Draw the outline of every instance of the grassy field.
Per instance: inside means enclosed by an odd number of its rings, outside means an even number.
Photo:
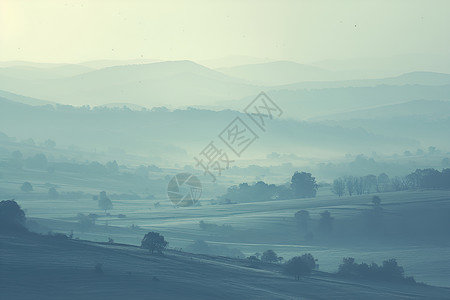
[[[196,240],[202,240],[214,246],[240,250],[246,256],[269,249],[273,250],[286,259],[309,251],[319,260],[320,270],[331,272],[336,271],[343,257],[354,257],[357,261],[369,263],[373,261],[379,263],[388,258],[396,258],[405,269],[406,274],[414,277],[420,282],[441,286],[450,286],[450,266],[448,262],[450,258],[448,228],[450,212],[450,191],[416,191],[388,193],[381,194],[384,219],[384,227],[382,232],[372,236],[370,229],[365,228],[364,213],[372,209],[371,195],[338,198],[334,196],[320,196],[315,198],[246,203],[230,205],[212,205],[207,201],[203,201],[200,207],[174,208],[168,199],[138,200],[113,200],[114,208],[108,216],[98,209],[96,201],[90,199],[70,200],[23,199],[18,202],[26,210],[27,216],[40,224],[42,233],[50,230],[67,233],[74,230],[74,237],[95,241],[106,242],[109,236],[117,242],[139,245],[144,234],[150,230],[161,232],[169,242],[171,247],[185,249]],[[319,214],[325,210],[329,210],[334,218],[333,235],[323,236],[318,232],[313,240],[305,240],[302,233],[298,231],[293,216],[299,209],[307,209],[311,215],[311,229],[316,230]],[[85,213],[96,213],[100,215],[95,227],[82,229],[78,226],[76,216],[78,212]],[[213,231],[203,230],[199,227],[200,220],[219,225],[231,225],[225,229]],[[118,218],[118,214],[125,214],[126,218]],[[159,207],[153,206],[157,202],[161,203]]]

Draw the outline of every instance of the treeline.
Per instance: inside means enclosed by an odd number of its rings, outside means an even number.
[[[120,167],[116,161],[117,160],[109,161],[104,164],[97,161],[92,161],[87,163],[67,162],[50,162],[45,154],[39,153],[26,157],[18,150],[11,152],[10,157],[6,160],[0,162],[0,166],[18,169],[25,168],[39,170],[45,170],[51,173],[56,171],[65,172],[87,174],[104,175],[121,173],[119,171],[124,171],[132,175],[143,177],[148,177],[149,172],[163,172],[160,168],[154,165],[146,166],[142,165],[136,168],[133,173],[130,173],[128,167],[121,165]]]
[[[301,172],[295,172],[291,178],[291,182],[283,185],[268,184],[262,181],[260,181],[252,185],[247,183],[243,183],[229,187],[226,193],[218,198],[219,202],[228,204],[259,201],[280,200],[298,198],[302,198],[315,197],[317,192],[318,186],[315,179],[311,173]]]
[[[260,181],[252,185],[247,183],[243,183],[229,187],[226,193],[218,198],[219,202],[227,204],[260,201],[265,201],[281,199],[288,199],[291,197],[292,193],[288,186],[282,185],[268,184],[262,181]]]
[[[347,176],[338,178],[333,181],[332,190],[336,195],[340,196],[347,195],[351,196],[354,194],[360,195],[375,192],[379,193],[384,192],[420,189],[450,189],[450,169],[443,169],[441,172],[431,168],[429,169],[418,169],[414,172],[402,177],[397,176],[392,178],[390,178],[387,174],[383,173],[377,176],[373,175],[359,176],[361,177]]]
[[[105,175],[119,172],[119,166],[116,161],[110,161],[105,164],[102,164],[96,161],[84,164],[72,162],[50,162],[45,154],[41,153],[26,157],[19,151],[12,151],[8,160],[0,162],[1,166],[19,169],[25,168],[39,170],[45,170],[49,172],[57,171],[79,173],[89,173]]]
[[[344,258],[343,263],[339,266],[338,275],[346,277],[363,278],[375,280],[394,282],[399,282],[411,284],[416,284],[415,278],[411,277],[405,276],[403,267],[399,266],[396,259],[392,259],[386,260],[380,265],[373,263],[370,264],[362,263],[359,264],[355,262],[354,258]]]

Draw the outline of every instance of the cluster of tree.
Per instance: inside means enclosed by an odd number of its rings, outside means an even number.
[[[450,189],[450,169],[443,169],[441,172],[431,168],[429,169],[418,169],[412,173],[408,174],[407,176],[390,178],[387,174],[383,173],[377,176],[373,175],[369,175],[361,177],[348,176],[339,178],[333,181],[332,191],[340,197],[347,194],[351,196],[355,194],[359,195],[364,194],[368,194],[372,192],[378,192],[398,191],[422,188],[425,189]]]
[[[104,175],[111,174],[119,173],[119,167],[116,161],[110,161],[105,164],[102,164],[96,161],[93,161],[87,164],[83,164],[70,162],[49,162],[47,157],[44,153],[39,153],[25,158],[20,151],[17,150],[12,152],[8,161],[2,164],[3,165],[19,169],[23,167],[30,168],[28,169],[46,170],[50,172],[58,171],[78,173],[82,173],[84,174],[88,173]]]
[[[406,176],[406,182],[408,183],[408,187],[414,189],[420,188],[429,189],[450,189],[450,169],[448,168],[441,171],[441,172],[437,170],[433,169],[418,169],[414,172]]]
[[[135,194],[129,194],[125,193],[117,194],[115,193],[110,195],[110,197],[107,197],[105,192],[101,192],[99,196],[85,193],[81,191],[68,191],[58,192],[55,186],[50,185],[47,194],[49,199],[53,200],[60,199],[77,199],[88,198],[92,197],[94,200],[98,200],[102,210],[108,210],[112,209],[112,203],[110,199],[116,200],[121,199],[134,200],[138,200],[142,198],[139,195]],[[33,191],[33,185],[29,182],[25,182],[20,186],[20,190],[27,193]],[[151,195],[148,196],[151,198]]]
[[[416,282],[413,277],[405,277],[403,267],[399,266],[396,259],[391,259],[383,261],[382,265],[377,265],[375,262],[369,265],[365,263],[356,264],[354,258],[344,258],[342,263],[339,267],[338,274],[342,276],[351,277],[355,277],[386,281],[395,282],[403,282],[408,283],[415,284]]]
[[[85,230],[89,228],[94,225],[97,219],[98,217],[99,219],[99,215],[91,213],[89,214],[78,213],[77,218],[78,224],[81,230]]]
[[[95,161],[93,161],[87,164],[74,163],[70,162],[53,162],[48,164],[48,170],[55,171],[69,172],[74,173],[89,174],[102,175],[115,174],[119,172],[119,167],[116,161],[110,161],[105,164]]]
[[[145,166],[143,165],[139,165],[135,170],[135,175],[142,177],[147,178],[149,174],[149,172],[154,172],[161,173],[162,171],[163,170],[154,165]]]
[[[286,275],[293,276],[298,279],[300,276],[309,275],[316,267],[316,259],[310,254],[308,253],[301,256],[294,257],[283,264],[283,271]],[[282,263],[284,259],[283,257],[277,255],[275,251],[271,250],[267,250],[261,255],[260,253],[256,253],[253,255],[246,258],[250,262],[252,267],[257,267],[259,262],[272,263]]]
[[[252,185],[247,184],[249,183],[242,183],[236,186],[232,186],[228,188],[226,193],[218,198],[219,201],[227,204],[234,203],[238,203],[260,201],[266,201],[278,199],[285,199],[290,198],[292,194],[288,187],[283,185],[268,184],[262,181],[260,181]]]
[[[305,238],[312,239],[313,237],[312,231],[310,231],[309,224],[312,219],[308,211],[306,210],[300,210],[295,213],[294,217],[298,227],[302,232],[306,234]],[[318,228],[321,233],[327,234],[331,232],[333,227],[333,223],[334,219],[329,211],[325,210],[324,212],[320,213],[320,218],[318,221]]]
[[[262,255],[259,253],[255,253],[255,254],[248,257],[246,258],[253,264],[251,265],[255,266],[255,263],[259,262],[274,263],[280,263],[285,259],[282,257],[277,255],[275,251],[269,249],[269,250],[264,251]]]
[[[245,183],[229,187],[226,193],[218,198],[219,201],[227,203],[236,203],[260,201],[281,200],[285,199],[300,198],[315,197],[317,192],[318,186],[314,177],[310,173],[302,172],[295,172],[291,179],[290,184],[280,185],[270,184],[260,181],[252,185]]]
[[[232,230],[233,229],[231,225],[228,225],[224,224],[220,226],[216,224],[212,223],[207,223],[202,220],[199,222],[199,226],[202,230],[214,232],[228,232]]]
[[[40,153],[34,155],[27,158],[24,158],[23,154],[19,151],[13,151],[8,161],[4,162],[3,165],[6,166],[18,169],[25,167],[31,169],[46,170],[47,168],[48,162],[47,158],[44,154]]]
[[[379,174],[381,175],[376,176],[372,174],[358,177],[348,176],[343,177],[333,180],[332,191],[340,197],[346,194],[350,196],[354,194],[360,195],[364,194],[368,194],[371,192],[381,192],[388,191],[390,187],[391,182],[388,175],[384,173]]]

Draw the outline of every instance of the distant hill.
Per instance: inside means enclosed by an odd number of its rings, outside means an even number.
[[[33,106],[49,105],[53,105],[56,104],[56,103],[39,99],[24,96],[0,90],[0,98],[4,98],[13,101]]]
[[[336,87],[315,89],[286,89],[282,87],[275,87],[267,88],[266,92],[281,108],[284,112],[283,116],[287,118],[292,118],[298,120],[304,120],[318,118],[331,115],[344,113],[373,108],[380,106],[398,104],[417,100],[450,101],[450,84],[448,85],[389,85]],[[221,103],[221,107],[228,107],[233,109],[240,110],[256,97],[252,95],[243,98],[238,101],[227,101]]]
[[[325,81],[307,81],[284,85],[277,86],[277,89],[295,90],[304,89],[317,89],[330,88],[353,87],[371,87],[379,85],[422,85],[429,86],[450,85],[450,74],[445,73],[427,72],[410,72],[398,76],[382,78],[372,79],[345,80]]]
[[[381,120],[389,118],[410,117],[420,117],[432,120],[450,118],[450,101],[415,100],[391,105],[383,105],[378,107],[356,110],[343,113],[326,115],[315,118],[312,120],[337,120],[360,119],[376,119]]]
[[[114,109],[100,108],[90,109],[59,106],[51,107],[34,107],[0,98],[0,127],[6,134],[23,139],[31,138],[38,140],[54,139],[61,146],[76,145],[85,149],[91,149],[94,144],[97,149],[105,151],[110,148],[122,149],[136,154],[161,156],[179,161],[186,161],[192,164],[192,156],[198,153],[213,139],[220,141],[217,136],[235,118],[239,116],[256,131],[259,138],[246,153],[244,159],[251,160],[273,152],[288,153],[300,153],[302,157],[315,157],[320,151],[324,154],[342,155],[350,151],[360,153],[370,153],[379,149],[386,151],[403,151],[407,148],[419,147],[421,136],[405,137],[399,136],[393,137],[373,134],[361,128],[345,128],[335,124],[322,124],[292,120],[280,119],[272,121],[266,133],[262,134],[245,114],[233,110],[215,111],[194,109],[167,111],[135,111],[127,109]],[[26,123],[34,126],[21,126]],[[357,140],[359,144],[353,144]],[[223,147],[228,147],[221,143]]]
[[[412,72],[416,71],[435,72],[450,73],[450,60],[448,55],[436,53],[432,55],[422,54],[403,54],[386,57],[355,57],[347,59],[335,60],[325,60],[311,63],[312,65],[352,76],[352,78],[371,78],[392,77],[393,75]]]
[[[151,63],[160,62],[160,60],[154,59],[145,59],[123,60],[109,60],[103,59],[105,60],[97,60],[87,61],[79,63],[79,65],[88,67],[94,69],[98,69],[115,66],[129,65],[136,64],[147,64]]]
[[[88,67],[74,64],[35,64],[23,62],[12,62],[10,63],[0,63],[0,76],[8,77],[16,79],[29,80],[37,80],[54,79],[63,77],[74,76],[94,70]]]
[[[217,70],[225,74],[257,84],[270,85],[278,85],[308,81],[321,81],[333,79],[331,72],[321,68],[288,61],[276,61],[274,62],[242,65],[228,68],[221,68]]]
[[[141,63],[113,66],[94,70],[84,65],[40,64],[21,62],[2,63],[4,67],[0,69],[0,90],[33,98],[65,104],[98,106],[120,103],[145,107],[165,106],[170,108],[201,107],[212,109],[241,109],[262,90],[268,92],[285,107],[289,117],[306,118],[360,109],[421,99],[430,100],[447,100],[450,83],[450,74],[426,72],[416,72],[388,78],[355,80],[341,80],[340,73],[287,61],[281,61],[252,64],[214,70],[190,61],[165,61],[167,62]],[[123,64],[128,61],[99,61],[100,65],[115,63]],[[308,103],[302,103],[301,107],[297,106],[298,101],[313,100]]]
[[[249,56],[235,55],[223,57],[222,58],[202,60],[199,61],[200,64],[207,66],[211,68],[226,68],[250,64],[257,64],[271,62],[275,60],[269,58],[265,58]]]
[[[131,103],[147,107],[158,106],[184,106],[208,104],[223,100],[238,99],[247,95],[254,95],[262,89],[259,87],[250,85],[221,73],[189,61],[166,62],[109,67],[75,76],[59,78],[52,80],[23,80],[0,74],[0,88],[11,92],[45,99],[61,103],[79,105],[88,104],[92,106],[113,103]]]

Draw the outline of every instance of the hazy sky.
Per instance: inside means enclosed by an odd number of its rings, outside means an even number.
[[[131,1],[91,0],[87,1],[37,0],[30,1],[18,0],[0,0],[0,61],[23,60],[46,62],[77,62],[101,59],[134,59],[138,58],[170,60],[181,59],[200,60],[218,58],[231,55],[240,55],[309,62],[327,59],[386,57],[402,54],[450,55],[450,1],[237,1]]]

